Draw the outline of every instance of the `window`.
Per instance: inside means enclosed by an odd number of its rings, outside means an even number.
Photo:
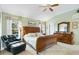
[[[21,34],[20,36],[20,30],[22,26],[22,25],[21,21],[8,20],[7,21],[7,35],[14,35],[18,38],[20,38]]]

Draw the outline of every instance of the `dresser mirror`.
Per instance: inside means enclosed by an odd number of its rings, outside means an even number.
[[[69,22],[60,22],[62,23],[58,23],[58,32],[69,32],[70,24]]]

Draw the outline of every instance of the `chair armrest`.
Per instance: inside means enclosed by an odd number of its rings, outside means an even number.
[[[16,39],[13,41],[20,41],[22,39]]]

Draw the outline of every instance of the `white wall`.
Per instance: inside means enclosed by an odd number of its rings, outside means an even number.
[[[0,37],[2,33],[1,30],[2,32],[2,19],[1,14],[2,10],[0,6]]]
[[[2,22],[1,15],[1,11],[0,14],[0,37],[2,33],[1,30],[2,32]]]
[[[1,22],[1,12],[0,15],[0,50],[1,48],[1,38],[2,32],[1,34],[2,29],[1,26],[2,28],[1,24],[2,20]]]
[[[53,34],[55,31],[55,22],[52,18],[51,21],[47,21],[46,24],[46,34],[49,35]]]
[[[74,36],[74,40],[75,44],[79,45],[79,18],[75,19],[77,18],[74,19],[70,21],[73,22],[78,22],[78,28],[76,29],[71,28],[72,32],[73,30]],[[72,23],[71,26],[73,26]]]
[[[0,6],[0,48],[2,51],[2,46],[1,41],[2,43],[1,39],[2,31],[2,13],[1,4]]]

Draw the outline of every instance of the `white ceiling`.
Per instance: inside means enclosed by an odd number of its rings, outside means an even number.
[[[41,4],[1,4],[1,6],[0,6],[2,9],[2,11],[16,15],[28,17],[33,18],[39,20],[46,20],[50,18],[51,17],[53,17],[59,14],[69,11],[74,9],[79,8],[79,4],[61,4],[55,8],[54,7],[54,11],[52,12],[48,10],[44,12],[42,12],[43,8],[39,6],[41,6]]]

